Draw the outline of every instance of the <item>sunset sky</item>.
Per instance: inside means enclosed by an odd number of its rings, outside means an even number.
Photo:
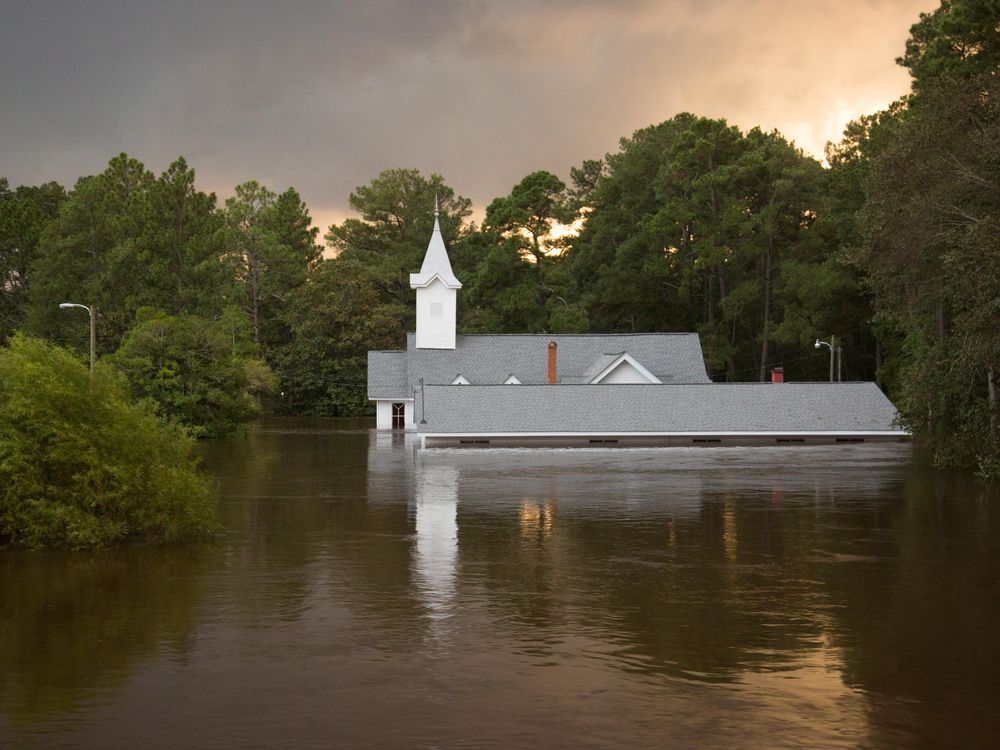
[[[619,138],[684,111],[726,119],[742,128],[775,128],[820,159],[825,141],[838,138],[846,121],[881,108],[908,90],[908,73],[894,63],[918,14],[938,6],[936,0],[664,0],[370,0],[366,2],[51,2],[0,0],[0,173],[14,185],[56,180],[70,187],[78,176],[100,172],[112,156],[124,150],[158,173],[180,154],[197,170],[199,186],[226,198],[237,183],[254,178],[275,190],[296,187],[322,229],[348,215],[348,193],[386,168],[406,166],[440,174],[481,209],[533,170],[548,169],[568,180],[570,166],[615,150]]]

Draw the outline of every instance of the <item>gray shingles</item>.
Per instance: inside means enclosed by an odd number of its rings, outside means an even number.
[[[407,375],[407,363],[406,352],[394,351],[368,351],[368,374],[367,378],[369,399],[390,399],[409,398],[412,394],[408,386]]]
[[[448,384],[459,372],[473,385],[501,384],[512,373],[524,384],[541,384],[547,382],[548,356],[548,342],[557,342],[557,375],[559,382],[568,384],[586,382],[587,374],[598,363],[606,360],[606,355],[628,353],[665,383],[709,383],[698,335],[691,333],[656,333],[650,334],[592,335],[457,335],[455,350],[415,349],[413,334],[408,337],[408,376],[411,383],[423,376],[426,384]]]
[[[685,385],[581,385],[504,387],[486,386],[427,386],[426,395],[425,424],[420,432],[481,434],[557,432],[561,433],[706,432],[801,432],[824,431],[868,432],[898,430],[894,424],[897,414],[892,404],[873,383],[788,383],[779,385],[750,383],[720,384]]]

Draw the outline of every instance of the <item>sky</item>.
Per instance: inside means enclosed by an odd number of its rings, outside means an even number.
[[[95,0],[87,1],[0,0],[0,173],[13,185],[57,181],[70,187],[79,176],[101,172],[112,157],[125,151],[159,174],[180,154],[195,168],[199,188],[226,198],[236,184],[253,179],[276,191],[297,188],[322,230],[350,215],[349,193],[391,167],[408,167],[443,175],[447,183],[474,202],[476,216],[533,170],[546,169],[568,181],[570,167],[617,150],[619,139],[685,111],[726,120],[742,128],[776,129],[821,160],[825,141],[838,139],[847,121],[878,110],[908,91],[908,72],[894,63],[918,14],[938,6],[936,0],[377,0],[309,2]]]

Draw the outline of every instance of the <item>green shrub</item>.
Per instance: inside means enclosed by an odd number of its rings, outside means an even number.
[[[197,437],[224,437],[236,433],[244,423],[261,413],[255,393],[274,391],[277,381],[264,361],[235,356],[229,330],[222,323],[191,315],[171,316],[163,313],[142,311],[138,322],[125,338],[121,346],[107,361],[124,374],[135,397],[152,400],[160,416],[183,423]]]
[[[92,376],[70,353],[50,344],[18,334],[0,352],[0,541],[27,546],[98,546],[132,538],[175,539],[207,533],[215,527],[214,491],[208,480],[197,471],[192,455],[193,441],[180,427],[163,424],[147,405],[134,403],[117,376],[100,362]]]

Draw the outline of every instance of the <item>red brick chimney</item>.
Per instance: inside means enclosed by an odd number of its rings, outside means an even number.
[[[557,384],[557,346],[556,342],[552,341],[548,343],[548,384]]]
[[[771,383],[776,384],[784,383],[784,372],[782,367],[778,367],[771,370]]]

